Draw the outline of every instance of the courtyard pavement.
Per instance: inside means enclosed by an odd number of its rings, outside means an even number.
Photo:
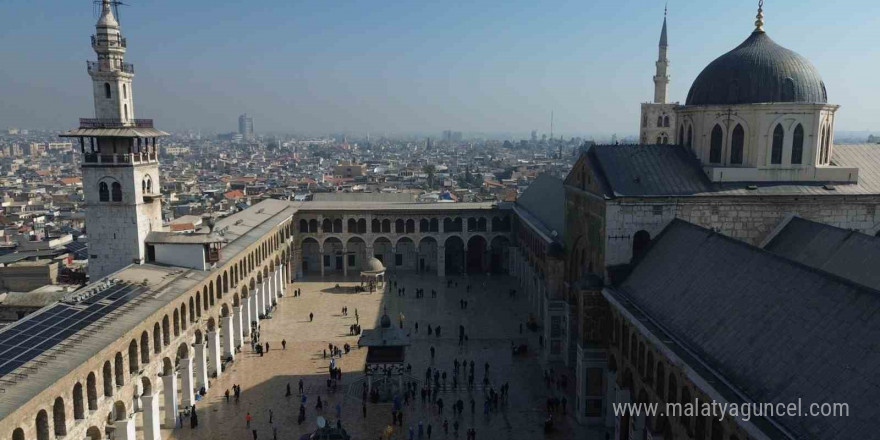
[[[348,336],[349,326],[355,323],[355,309],[365,330],[377,326],[384,307],[395,326],[402,312],[406,331],[411,333],[412,343],[405,353],[414,378],[423,380],[427,366],[445,370],[451,380],[453,359],[474,361],[476,390],[443,391],[439,395],[445,403],[444,413],[439,415],[435,406],[421,403],[417,392],[416,400],[403,408],[404,427],[395,427],[391,439],[407,439],[410,425],[416,430],[419,422],[433,427],[432,439],[454,439],[453,424],[457,419],[460,424],[458,438],[465,439],[467,429],[474,428],[479,439],[602,439],[604,435],[575,424],[572,419],[574,376],[568,372],[568,416],[555,415],[557,431],[545,437],[543,430],[547,397],[563,395],[555,386],[546,386],[537,353],[538,335],[524,328],[520,336],[520,324],[528,320],[527,301],[522,294],[511,300],[507,292],[516,287],[514,278],[503,276],[448,277],[459,285],[446,289],[446,278],[427,275],[388,276],[406,290],[404,297],[398,297],[396,288],[390,287],[383,293],[337,293],[336,286],[354,286],[360,283],[353,277],[306,278],[289,286],[285,297],[281,298],[272,318],[261,321],[262,343],[269,342],[271,350],[262,357],[252,352],[248,341],[221,377],[211,380],[208,394],[196,405],[200,425],[192,430],[187,419],[184,429],[163,429],[162,437],[173,439],[253,439],[252,429],[257,429],[258,439],[295,439],[316,429],[316,419],[319,414],[335,425],[337,404],[341,405],[342,425],[354,439],[379,439],[391,420],[391,404],[367,403],[367,417],[363,418],[360,391],[366,348],[357,349],[357,336]],[[355,348],[336,362],[343,372],[342,387],[333,394],[326,387],[328,359],[321,357],[329,343],[342,347],[347,342]],[[510,400],[497,411],[484,416],[482,383],[485,362],[489,362],[490,387],[497,389],[507,381],[510,387]],[[307,398],[305,423],[297,425],[300,396],[297,389],[300,378],[304,381]],[[531,353],[528,357],[512,357],[511,341],[528,340]],[[225,403],[224,392],[234,384],[242,386],[241,402]],[[466,403],[463,416],[453,417],[451,403],[460,398]],[[464,325],[469,340],[464,348],[458,347],[458,325]],[[427,335],[428,324],[435,330],[440,325],[442,338]],[[425,298],[415,298],[416,287],[425,289]],[[324,401],[323,411],[315,411],[318,396]],[[249,412],[252,416],[251,429],[246,428],[245,415]],[[468,300],[468,310],[459,310],[460,299]],[[475,414],[470,411],[470,397],[476,401]],[[449,433],[444,435],[442,423],[448,419]],[[293,297],[295,287],[303,290],[300,297]],[[429,351],[433,345],[436,356],[432,363]],[[289,383],[293,396],[284,397]],[[341,315],[343,305],[348,307],[348,316]],[[287,350],[282,350],[281,340],[287,341]],[[431,298],[431,289],[437,290],[437,298]],[[470,294],[465,293],[467,283],[472,286]],[[314,321],[309,323],[309,313],[314,313]],[[419,325],[418,333],[413,332],[416,321]],[[270,425],[269,410],[275,414]]]

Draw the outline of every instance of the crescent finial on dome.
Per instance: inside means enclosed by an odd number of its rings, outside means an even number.
[[[755,32],[764,32],[763,26],[764,26],[763,4],[764,2],[763,0],[759,0],[759,5],[758,12],[756,18],[755,25],[756,27]]]

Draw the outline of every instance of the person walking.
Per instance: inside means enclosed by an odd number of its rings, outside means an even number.
[[[304,383],[302,379],[300,379],[298,384],[299,394],[303,394],[304,387]]]
[[[253,440],[257,440],[257,431],[258,430],[254,429],[252,430]]]
[[[313,320],[313,315],[314,317],[313,313],[310,312],[309,315],[309,322],[312,322]]]
[[[286,339],[283,339],[281,343],[282,345],[282,349],[285,350],[286,350]]]
[[[288,383],[287,382],[286,388],[286,392],[285,397],[287,397],[291,396],[292,393],[291,392],[290,384]]]
[[[246,427],[249,428],[251,423],[252,417],[249,412],[247,412],[245,417],[246,423]]]
[[[226,403],[229,403],[230,399],[230,392],[228,388],[225,392],[225,397]]]
[[[426,430],[427,438],[429,440],[431,439],[432,431],[432,425],[429,423]]]

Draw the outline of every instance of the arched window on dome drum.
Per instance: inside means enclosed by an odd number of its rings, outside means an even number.
[[[782,154],[784,138],[784,130],[781,125],[778,124],[774,130],[771,151],[771,164],[782,164]]]
[[[112,187],[112,200],[115,202],[121,202],[122,200],[122,193],[121,184],[117,182],[113,182]]]
[[[663,126],[665,127],[669,127],[670,125],[670,121],[668,116],[664,116],[663,121]]]
[[[720,126],[716,124],[711,133],[710,146],[710,152],[709,163],[720,163],[722,158],[722,150],[723,134],[722,130]]]
[[[103,202],[106,202],[110,200],[110,195],[108,186],[106,182],[100,182],[99,185],[99,200]]]
[[[687,145],[688,149],[692,150],[693,148],[693,127],[689,125],[688,129],[687,140]]]
[[[740,124],[737,124],[732,133],[731,142],[730,164],[743,164],[744,135],[744,130]]]
[[[684,138],[684,127],[685,126],[681,125],[679,130],[678,141],[678,145],[683,146],[684,146],[685,139]]]
[[[663,124],[663,120],[662,116],[658,116],[657,125],[658,129],[660,126],[661,128]]]
[[[804,131],[802,125],[798,124],[794,130],[791,157],[791,164],[802,164],[803,149],[804,135]]]

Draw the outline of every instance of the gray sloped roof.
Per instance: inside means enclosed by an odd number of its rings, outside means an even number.
[[[786,225],[764,248],[773,253],[804,264],[848,279],[871,288],[880,290],[880,238],[811,221],[794,216]]]
[[[600,182],[606,197],[732,196],[812,195],[810,196],[880,194],[880,145],[834,145],[832,162],[834,166],[859,168],[859,182],[854,184],[836,184],[833,192],[824,188],[825,182],[732,182],[718,183],[712,182],[706,177],[698,160],[683,147],[672,145],[593,145],[585,154],[589,155],[591,168]],[[752,184],[758,188],[749,189]]]
[[[734,105],[738,104],[791,102],[804,103],[827,103],[827,96],[825,85],[817,69],[804,57],[777,44],[764,31],[755,31],[739,46],[710,63],[698,76],[693,83],[686,100],[686,105]]]
[[[565,226],[564,216],[565,196],[563,181],[548,174],[541,174],[536,178],[516,201],[516,205],[524,209],[547,228],[551,232],[555,230],[560,238],[564,236]]]
[[[850,417],[774,417],[798,438],[833,440],[863,438],[875,429],[875,422],[880,416],[880,382],[873,379],[880,366],[880,352],[876,345],[880,338],[880,292],[801,264],[680,220],[674,220],[655,240],[644,257],[618,291],[698,356],[715,371],[755,402],[790,403],[803,399],[804,405],[814,402],[844,402],[849,404]]]

